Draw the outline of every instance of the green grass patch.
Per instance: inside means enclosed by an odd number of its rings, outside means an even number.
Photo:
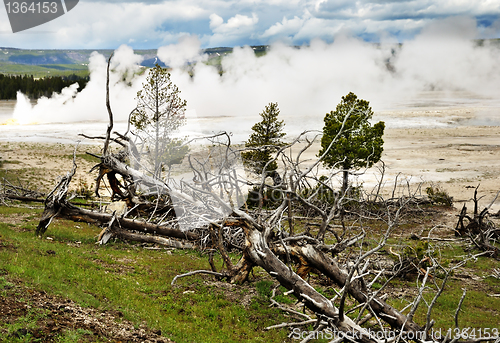
[[[19,343],[24,342],[28,343],[40,341],[34,338],[31,332],[37,328],[37,322],[40,320],[45,318],[47,311],[42,309],[30,308],[27,314],[18,318],[14,323],[4,324],[0,324],[0,328],[3,328],[5,333],[2,335],[0,335],[0,342]]]
[[[89,162],[96,163],[100,163],[100,159],[91,155],[85,153],[83,154],[76,154],[77,161],[78,159],[82,159]],[[62,156],[65,158],[71,159],[73,159],[73,154],[69,155]]]
[[[492,278],[488,278],[477,282],[470,282],[469,284],[461,279],[457,279],[451,276],[445,286],[445,290],[438,299],[433,309],[431,318],[436,321],[434,328],[445,331],[454,328],[454,318],[456,309],[464,288],[468,290],[462,306],[462,310],[459,315],[459,324],[461,328],[466,327],[478,329],[483,328],[492,328],[497,327],[500,320],[500,299],[491,295],[498,293],[500,285],[500,280]],[[420,323],[425,323],[426,314],[428,308],[425,303],[430,304],[436,292],[436,287],[434,283],[441,286],[442,280],[439,276],[429,279],[427,284],[428,288],[424,293],[425,302],[422,301],[414,317],[415,322]],[[413,296],[407,296],[398,298],[388,299],[388,303],[400,309],[406,306],[409,302],[413,300]],[[391,284],[392,286],[402,290],[409,289],[414,289],[416,284],[412,282],[396,279]],[[484,264],[489,264],[489,272],[494,267],[497,262],[492,259]],[[474,269],[475,274],[481,274],[481,268]],[[456,274],[461,273],[458,270]]]
[[[2,160],[4,159],[0,160],[0,167],[1,167],[5,164],[20,164],[21,162],[22,161],[12,160]]]
[[[94,244],[101,227],[65,220],[54,220],[43,239],[33,237],[42,209],[0,207],[0,290],[13,286],[8,280],[21,280],[30,287],[71,299],[81,305],[106,310],[120,311],[125,319],[137,325],[144,323],[177,342],[229,342],[244,341],[281,342],[288,339],[289,329],[263,331],[266,326],[293,320],[281,311],[269,306],[269,299],[276,284],[261,268],[255,268],[250,285],[237,286],[215,281],[211,275],[196,275],[179,279],[174,287],[170,286],[171,280],[177,275],[197,269],[210,269],[207,256],[195,251],[165,250],[146,250],[139,245],[114,241],[102,247]],[[460,326],[478,329],[497,327],[499,320],[500,299],[489,295],[499,294],[500,280],[489,276],[494,268],[498,268],[498,262],[492,258],[482,257],[453,272],[444,291],[433,309],[432,317],[436,322],[434,328],[444,330],[454,327],[454,313],[464,288],[468,290],[459,319]],[[470,254],[461,243],[439,243],[408,240],[406,236],[390,238],[387,247],[379,252],[396,259],[389,248],[402,255],[413,256],[419,260],[430,254],[448,269]],[[382,293],[391,292],[388,302],[400,310],[415,298],[416,281],[394,279]],[[427,308],[443,276],[439,271],[429,278],[423,301],[415,316],[415,322],[424,325]],[[362,225],[366,228],[374,228],[364,242],[364,250],[376,245],[378,235],[385,230],[385,225],[371,221]],[[311,282],[318,292],[330,299],[337,294],[332,286],[327,286],[321,276],[311,272]],[[22,327],[27,327],[44,312],[34,312],[17,322],[0,327],[4,332],[14,333]],[[87,333],[70,330],[61,333],[58,339],[62,342],[76,342],[84,340]],[[279,286],[274,299],[283,304],[293,305],[297,301],[293,295],[285,295],[286,290]],[[23,219],[14,224],[2,224],[2,218],[17,215]],[[386,280],[382,277],[373,285],[373,289],[380,289]],[[352,308],[357,304],[351,297],[347,297],[346,308]],[[231,261],[236,262],[240,255],[231,252]],[[217,267],[223,266],[222,260],[216,257],[214,261]],[[359,314],[357,310],[348,315],[353,319]],[[341,260],[347,258],[347,252],[338,256]],[[360,245],[353,250],[356,255]]]
[[[8,63],[0,63],[0,73],[11,75],[32,75],[36,78],[39,78],[47,76],[68,76],[74,74],[78,76],[83,77],[89,76],[88,66],[84,66],[76,64],[64,65],[31,65]]]
[[[230,290],[220,288],[211,276],[199,275],[180,279],[173,288],[170,283],[174,276],[196,269],[210,269],[207,257],[195,252],[159,250],[149,251],[128,243],[116,242],[99,247],[95,243],[100,227],[63,220],[54,220],[45,237],[41,239],[34,236],[37,219],[17,225],[0,224],[0,240],[7,248],[0,248],[0,263],[4,275],[22,280],[31,287],[71,299],[83,306],[90,306],[104,310],[120,310],[126,319],[138,324],[145,322],[151,329],[160,330],[166,336],[177,342],[238,342],[243,341],[282,342],[288,334],[287,329],[264,332],[263,328],[286,320],[282,312],[274,308],[268,308],[269,300],[263,296],[255,296],[246,308],[238,302],[246,293],[245,286],[232,286]],[[260,281],[255,283],[262,294],[269,295],[271,281]],[[1,213],[22,212],[26,210],[0,207]],[[78,336],[75,332],[67,332],[66,341],[71,342],[70,338]],[[215,263],[220,266],[223,262],[216,258]],[[39,214],[38,210],[32,214]]]
[[[84,329],[78,329],[80,328],[73,330],[67,330],[65,331],[56,338],[55,342],[58,343],[78,343],[86,341],[88,341],[84,339],[88,336],[92,336],[92,332]],[[92,341],[94,341],[93,338]]]
[[[27,217],[34,218],[43,212],[43,209],[39,208],[38,209],[34,208],[18,207],[12,207],[0,206],[0,215],[22,214],[25,214],[29,216]],[[1,223],[1,218],[0,221]]]

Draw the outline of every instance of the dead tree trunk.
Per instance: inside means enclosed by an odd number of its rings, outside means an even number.
[[[490,252],[490,256],[496,258],[500,258],[500,248],[490,242],[492,241],[496,242],[500,236],[500,229],[497,229],[492,222],[488,220],[489,209],[492,205],[498,196],[498,194],[490,205],[486,207],[479,213],[479,199],[477,195],[479,185],[475,190],[473,199],[474,203],[474,211],[472,219],[469,215],[467,215],[467,207],[464,205],[459,216],[455,231],[455,236],[468,236],[476,247],[481,250]],[[469,222],[466,226],[463,219],[467,219]]]
[[[365,303],[369,300],[369,307],[394,329],[400,330],[402,327],[405,331],[418,332],[422,331],[422,328],[386,302],[378,297],[371,298],[364,282],[360,279],[356,279],[348,284],[347,292],[357,300],[361,304]],[[315,268],[336,283],[340,287],[345,287],[349,276],[348,272],[340,268],[335,261],[310,244],[304,245],[296,245],[284,247],[280,246],[277,247],[283,255],[285,248],[290,254],[295,255],[306,261],[309,266]]]
[[[296,297],[303,302],[309,309],[325,318],[334,326],[346,334],[346,337],[355,337],[353,339],[358,342],[377,342],[369,334],[366,330],[359,326],[347,316],[341,316],[338,308],[333,305],[331,301],[320,294],[290,268],[281,261],[270,249],[267,243],[266,234],[266,230],[262,227],[257,226],[255,223],[245,222],[244,228],[246,233],[247,241],[247,251],[248,255],[253,262],[264,269],[283,286],[288,289],[293,291]]]

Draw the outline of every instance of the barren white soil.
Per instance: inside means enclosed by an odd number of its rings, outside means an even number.
[[[433,104],[425,105],[420,104],[412,108],[407,104],[400,109],[375,113],[374,120],[384,120],[386,124],[384,151],[382,159],[386,168],[384,179],[384,192],[389,195],[396,181],[405,184],[408,180],[413,188],[422,183],[422,192],[431,184],[438,186],[454,197],[456,207],[462,207],[461,202],[469,202],[474,193],[474,188],[479,185],[479,193],[482,197],[481,206],[489,204],[495,197],[500,188],[500,111],[494,106],[482,107],[476,102],[471,106],[470,104],[446,106]],[[53,138],[48,131],[34,139],[30,139],[29,126],[4,125],[1,131],[7,134],[0,138],[0,158],[5,161],[10,160],[16,163],[4,163],[3,169],[21,170],[28,168],[39,168],[44,176],[42,180],[36,180],[43,189],[50,189],[59,175],[65,175],[71,168],[74,145],[66,142],[56,143],[65,133],[64,127],[69,128],[68,134],[73,134],[76,127],[84,131],[86,127],[77,124],[64,124]],[[94,164],[78,158],[78,171],[73,183],[75,186],[83,181],[89,186],[93,185],[95,176],[87,173]],[[372,189],[380,178],[378,167],[374,167],[358,178],[358,182],[362,182],[366,190]],[[99,146],[86,144],[79,147],[78,153],[83,154],[87,151],[99,152]],[[319,143],[310,148],[305,157],[313,160],[319,149]],[[491,207],[494,212],[500,210],[500,199]],[[215,125],[221,130],[232,128],[218,127],[223,124],[219,120]],[[296,132],[301,132],[290,125],[287,129]],[[289,132],[287,137],[290,141],[295,135]],[[16,136],[18,130],[20,139],[8,139]],[[490,126],[477,126],[480,124],[490,124]]]

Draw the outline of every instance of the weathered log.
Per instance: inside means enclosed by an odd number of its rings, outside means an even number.
[[[319,293],[304,280],[280,260],[270,249],[265,238],[265,234],[252,223],[247,222],[244,227],[247,239],[247,252],[249,257],[253,262],[267,271],[272,276],[278,280],[282,286],[293,291],[296,297],[300,300],[304,302],[307,307],[316,313],[325,317],[336,327],[348,337],[352,337],[352,340],[363,343],[373,342],[377,342],[367,331],[355,323],[348,316],[342,316],[344,320],[341,320],[339,310],[333,305],[331,301]]]
[[[471,236],[471,238],[473,242],[479,249],[489,253],[489,257],[490,256],[494,258],[498,258],[500,255],[500,249],[494,245],[490,243],[491,234],[492,230],[489,230],[485,231],[480,231],[476,237],[477,238],[475,238]]]
[[[194,271],[179,275],[175,276],[171,283],[171,286],[173,286],[177,280],[178,279],[183,277],[190,276],[198,274],[207,274],[214,275],[220,279],[220,278],[227,277],[227,275],[223,273],[213,272],[215,271],[201,270],[198,270]]]
[[[249,275],[255,265],[254,261],[250,257],[246,249],[245,249],[242,256],[238,262],[233,268],[233,274],[231,278],[231,283],[241,284],[248,280]]]
[[[33,202],[42,203],[46,201],[44,200],[46,199],[23,196],[14,195],[10,194],[0,194],[0,198],[12,200],[17,200],[23,202]],[[95,206],[93,203],[78,203],[72,202],[70,201],[69,203],[76,206],[92,207]]]
[[[125,178],[130,179],[149,187],[153,187],[157,189],[158,194],[167,194],[172,190],[165,183],[159,180],[149,176],[139,171],[132,168],[112,155],[101,156],[101,165],[106,168],[115,172],[121,175]]]
[[[469,221],[473,221],[472,220],[468,215],[467,217],[467,208],[465,204],[464,204],[462,208],[461,212],[458,218],[457,224],[455,230],[455,236],[465,236],[466,232],[466,227],[463,222],[465,218],[469,219]]]
[[[114,228],[113,232],[115,236],[125,240],[140,242],[147,243],[153,243],[162,245],[173,248],[180,249],[193,249],[196,247],[190,243],[186,243],[171,239],[163,237],[150,235],[146,235],[138,233],[134,233],[129,231]]]
[[[108,148],[110,139],[110,135],[113,127],[113,114],[111,108],[109,92],[109,79],[110,63],[114,53],[112,53],[109,58],[108,60],[106,73],[106,106],[109,117],[109,122],[106,133],[106,138],[103,149],[103,155],[106,155],[107,153]]]
[[[56,186],[48,195],[44,202],[45,208],[36,230],[36,235],[43,235],[47,229],[53,219],[59,215],[60,211],[64,208],[67,203],[66,198],[70,183],[72,179],[76,172],[77,166],[75,161],[76,157],[76,152],[78,145],[75,148],[73,155],[73,165],[72,170],[62,177]]]
[[[479,200],[477,196],[478,188],[480,186],[477,186],[474,193],[474,209],[473,218],[467,215],[467,209],[464,205],[459,216],[455,231],[455,236],[464,236],[468,235],[477,248],[481,250],[490,252],[490,256],[496,258],[500,257],[500,249],[489,241],[500,237],[500,230],[496,229],[493,223],[487,219],[489,212],[488,212],[494,201],[480,212],[479,211]],[[465,218],[470,222],[465,226],[463,222]]]
[[[340,268],[336,262],[332,259],[316,249],[311,244],[305,245],[296,245],[287,247],[290,253],[299,256],[307,262],[309,266],[315,268],[336,283],[340,287],[344,287],[349,274]],[[399,330],[404,326],[405,331],[419,332],[423,329],[414,322],[409,320],[406,316],[390,305],[378,297],[374,297],[369,304],[372,309],[378,315],[392,327]],[[365,286],[360,279],[352,280],[347,289],[348,293],[354,297],[359,303],[363,303],[370,299]]]
[[[41,203],[45,201],[45,199],[35,198],[31,197],[21,196],[10,194],[0,194],[0,198],[8,199],[13,200],[17,200],[27,202],[37,202]]]
[[[123,218],[115,218],[123,229],[138,231],[144,233],[154,234],[169,237],[189,240],[190,241],[196,241],[199,239],[199,235],[193,232],[184,231],[164,226],[131,219]],[[90,210],[84,209],[66,204],[61,210],[59,214],[61,217],[65,217],[73,220],[94,223],[107,224],[113,219],[113,215],[108,213],[95,212]]]

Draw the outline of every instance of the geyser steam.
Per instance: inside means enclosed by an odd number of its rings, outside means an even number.
[[[172,80],[177,84],[188,104],[188,110],[200,117],[230,117],[258,119],[258,113],[270,102],[278,102],[283,117],[287,122],[287,130],[296,125],[301,128],[321,129],[324,113],[334,110],[341,97],[351,91],[360,97],[369,100],[375,111],[389,107],[424,90],[456,91],[468,91],[482,97],[496,95],[500,87],[500,58],[499,49],[486,43],[480,46],[473,39],[477,37],[476,23],[471,18],[450,18],[432,23],[417,36],[401,45],[388,43],[375,44],[367,43],[353,37],[339,36],[330,45],[318,39],[300,48],[274,44],[265,56],[257,58],[250,47],[235,48],[234,52],[221,60],[224,73],[221,77],[216,68],[198,62],[193,68],[193,78],[181,67],[187,62],[202,61],[206,58],[200,53],[200,41],[192,35],[181,40],[178,44],[159,48],[158,55],[160,59],[173,67]],[[93,53],[90,63],[91,80],[82,92],[77,93],[73,86],[51,99],[40,99],[33,108],[21,94],[13,117],[22,123],[38,122],[107,121],[105,105],[105,76],[106,62],[103,56]],[[111,103],[117,120],[126,120],[129,113],[135,106],[135,96],[144,81],[144,76],[133,76],[142,59],[128,47],[122,45],[116,52],[112,61],[111,86]],[[238,127],[219,127],[220,130],[239,131]]]

